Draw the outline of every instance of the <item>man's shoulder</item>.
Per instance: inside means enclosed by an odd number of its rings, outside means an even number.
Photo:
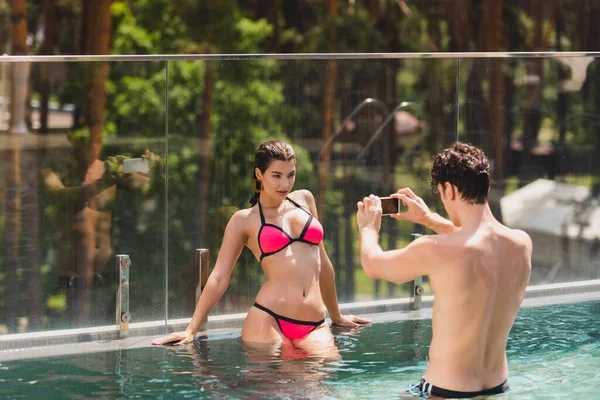
[[[532,254],[533,250],[533,244],[530,236],[524,231],[516,229],[513,229],[516,244],[523,250],[527,258],[527,259],[531,259]]]
[[[465,232],[461,230],[455,231],[457,232],[442,233],[424,236],[428,238],[431,245],[440,246],[448,246],[446,245],[454,246],[458,243],[465,242],[469,235],[465,235]]]
[[[457,238],[456,233],[451,233],[447,234],[441,234],[423,235],[409,244],[414,247],[417,247],[430,255],[435,256],[441,253],[445,253],[457,248],[457,243],[459,243],[459,239]]]
[[[532,241],[528,233],[522,230],[509,227],[501,224],[501,228],[498,233],[500,234],[501,240],[504,244],[503,249],[510,254],[516,257],[521,256],[530,261],[532,254]]]
[[[530,248],[532,247],[532,242],[530,237],[528,233],[522,230],[508,227],[509,226],[502,225],[505,231],[505,234],[508,239],[517,245],[524,246]]]

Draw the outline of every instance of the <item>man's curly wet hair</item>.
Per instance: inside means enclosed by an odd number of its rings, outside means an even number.
[[[471,204],[482,204],[486,201],[490,183],[490,168],[488,160],[483,151],[472,145],[460,142],[456,142],[450,147],[435,156],[431,172],[430,182],[433,193],[437,195],[439,183],[443,187],[446,182],[456,186],[462,199]]]

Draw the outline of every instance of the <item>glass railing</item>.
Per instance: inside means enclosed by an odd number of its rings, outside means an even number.
[[[510,226],[526,230],[534,241],[534,261],[531,285],[599,279],[600,225],[600,161],[600,53],[489,54],[403,54],[200,56],[30,57],[0,58],[0,334],[102,326],[115,324],[118,255],[129,255],[129,307],[132,323],[190,317],[194,307],[199,276],[196,248],[208,248],[214,265],[227,221],[236,210],[249,206],[254,152],[262,141],[281,138],[293,144],[298,159],[296,187],[313,191],[325,231],[325,246],[335,268],[340,303],[409,297],[410,286],[369,280],[360,267],[355,212],[357,200],[371,193],[386,195],[402,187],[410,187],[435,210],[443,214],[441,203],[429,190],[428,177],[432,155],[457,140],[467,140],[485,149],[493,164],[493,182],[488,201],[497,217]],[[260,264],[246,248],[235,266],[228,290],[211,314],[246,312],[264,280]],[[384,250],[407,244],[411,233],[428,233],[418,225],[384,219],[381,240]],[[425,294],[431,293],[425,278]]]

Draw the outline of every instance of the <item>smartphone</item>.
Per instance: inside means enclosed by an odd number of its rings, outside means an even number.
[[[401,206],[400,202],[401,200],[397,198],[385,197],[381,197],[383,198],[380,198],[382,209],[382,215],[386,215],[397,214],[400,212]]]
[[[132,158],[123,160],[124,172],[127,173],[149,173],[149,165],[148,160],[141,158]]]

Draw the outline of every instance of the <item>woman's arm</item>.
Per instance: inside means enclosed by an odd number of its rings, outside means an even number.
[[[338,301],[335,283],[335,274],[333,266],[326,252],[323,242],[319,243],[319,249],[321,262],[321,266],[319,279],[321,295],[324,303],[328,311],[330,318],[335,325],[354,326],[361,324],[369,323],[371,321],[353,316],[343,316],[340,311]],[[318,219],[316,204],[313,196],[311,192],[307,190],[298,191],[313,216]]]
[[[155,340],[152,344],[157,344],[161,345],[177,341],[177,344],[186,344],[192,342],[202,322],[227,289],[234,266],[240,255],[247,240],[244,227],[246,219],[243,211],[238,211],[231,218],[226,227],[222,244],[213,270],[208,279],[204,289],[199,299],[191,320],[185,331],[176,332],[166,337]]]
[[[342,318],[339,308],[335,283],[335,274],[333,266],[328,256],[324,247],[323,242],[319,244],[320,257],[321,259],[321,267],[319,280],[321,295],[330,317],[333,323],[337,324],[341,322]]]

